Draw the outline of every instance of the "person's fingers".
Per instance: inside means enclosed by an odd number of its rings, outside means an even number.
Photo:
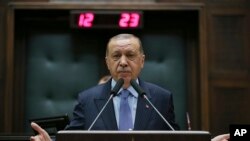
[[[32,121],[31,126],[34,130],[38,132],[38,135],[34,136],[31,137],[30,140],[35,141],[51,141],[50,137],[46,131],[37,124],[33,122]]]
[[[30,139],[30,141],[35,141],[35,137],[33,136],[31,136]]]
[[[38,134],[45,135],[47,135],[47,132],[37,124],[33,122],[32,121],[31,125],[34,130],[38,132]]]
[[[230,138],[230,134],[222,134],[221,136],[220,134],[220,138],[226,140],[228,140]]]
[[[228,141],[230,137],[230,134],[221,134],[223,135],[219,135],[213,138],[212,141]]]
[[[35,135],[37,136],[32,136],[30,137],[30,141],[51,141],[49,140],[44,139],[41,135]]]
[[[230,134],[224,134],[223,137],[224,135],[224,139],[229,140],[230,136]]]
[[[34,122],[31,122],[31,127],[38,132],[42,130],[42,129],[39,125]]]
[[[40,140],[38,136],[40,136],[38,135],[36,136],[32,136],[30,137],[30,141],[43,141],[41,140]]]

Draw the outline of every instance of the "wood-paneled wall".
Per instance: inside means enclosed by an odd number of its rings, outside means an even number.
[[[4,104],[3,99],[4,101],[5,84],[5,58],[6,38],[6,29],[5,31],[6,23],[6,7],[7,7],[5,2],[4,1],[0,1],[0,113],[4,113]],[[2,114],[0,114],[0,124],[1,126],[4,125],[4,115]],[[2,128],[0,128],[0,132],[2,132],[5,130]]]
[[[249,18],[249,2],[243,0],[239,1],[224,0],[219,2],[210,0],[211,1],[207,7],[207,25],[208,61],[208,83],[209,105],[209,128],[214,134],[219,134],[229,130],[229,124],[250,124],[250,111],[248,107],[248,102],[250,98],[250,56],[249,58],[250,50],[250,46],[249,41],[250,37]]]
[[[176,8],[188,8],[190,6],[197,4],[201,4],[200,19],[199,31],[200,33],[200,48],[199,52],[200,62],[200,78],[198,78],[200,82],[200,87],[196,89],[200,93],[200,97],[195,97],[201,104],[199,119],[195,119],[199,126],[198,129],[203,130],[208,130],[214,135],[228,132],[229,124],[236,123],[241,123],[250,124],[250,111],[248,102],[250,98],[250,45],[249,41],[250,37],[250,2],[247,0],[191,0],[157,0],[152,2],[152,4],[159,3],[168,3]],[[9,2],[34,2],[33,0],[14,0],[12,1],[0,1],[0,113],[9,113],[14,112],[13,105],[15,100],[13,96],[13,90],[8,86],[15,82],[13,76],[8,76],[8,70],[13,70],[9,64],[12,60],[8,53],[8,48],[13,45],[10,38],[13,38],[12,30],[8,28],[14,23],[8,23],[12,14],[11,11],[12,7],[7,6]],[[15,117],[11,114],[8,115],[0,114],[0,132],[11,132],[15,131],[15,125],[13,125]],[[36,0],[35,2],[47,2],[47,0]],[[7,119],[10,123],[6,124]],[[139,2],[143,4],[142,0]],[[5,112],[9,110],[12,112]]]

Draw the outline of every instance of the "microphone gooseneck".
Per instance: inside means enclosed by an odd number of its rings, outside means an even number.
[[[117,82],[113,89],[111,90],[110,94],[116,96],[118,92],[123,85],[124,83],[124,79],[120,78]]]
[[[146,92],[137,84],[136,80],[132,79],[130,82],[130,83],[135,90],[136,90],[139,95],[139,96],[144,97],[145,94],[146,96]]]
[[[121,77],[117,82],[113,89],[111,90],[109,99],[108,100],[102,108],[92,123],[88,129],[88,131],[90,131],[95,123],[96,123],[97,120],[100,116],[110,101],[113,97],[117,95],[118,92],[123,85],[124,83],[124,81]]]
[[[175,130],[170,124],[158,110],[148,98],[146,95],[146,92],[137,84],[136,80],[133,80],[133,78],[130,82],[132,87],[137,91],[137,93],[145,99],[147,100],[147,101],[153,108],[157,113],[163,120],[168,126],[172,131],[176,131]]]

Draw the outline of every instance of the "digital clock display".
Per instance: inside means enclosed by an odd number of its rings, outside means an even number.
[[[95,28],[114,28],[127,29],[131,29],[142,28],[143,26],[143,13],[140,11],[71,11],[71,27],[76,28],[88,29]]]

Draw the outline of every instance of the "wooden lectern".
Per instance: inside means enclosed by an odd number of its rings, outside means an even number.
[[[74,130],[68,131],[70,130],[65,130],[63,131],[59,131],[56,135],[56,141],[211,141],[211,136],[209,132],[205,131],[82,131]]]

